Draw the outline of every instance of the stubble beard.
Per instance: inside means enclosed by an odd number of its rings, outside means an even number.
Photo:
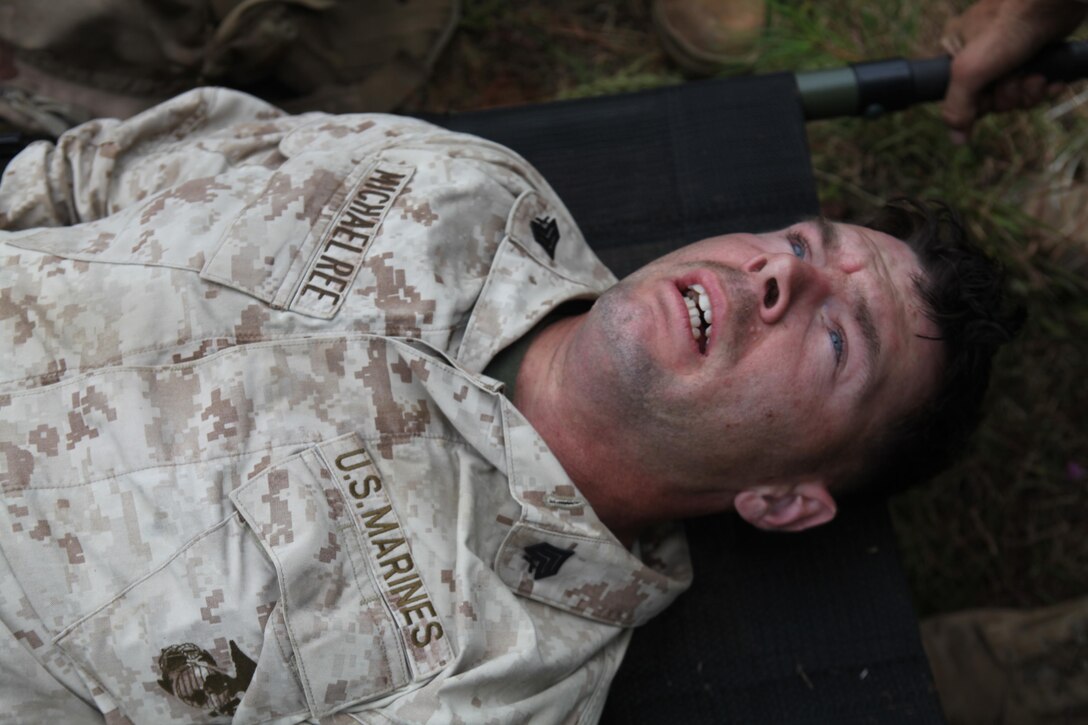
[[[653,358],[645,339],[646,332],[639,329],[640,306],[627,299],[627,290],[613,288],[596,301],[594,311],[601,321],[595,328],[601,348],[607,352],[603,359],[598,358],[589,364],[600,365],[608,383],[589,392],[597,407],[611,412],[613,418],[629,428],[646,433],[646,445],[668,446],[688,436],[690,427],[700,416],[687,403],[670,394],[669,388],[678,382],[677,377],[664,371]],[[711,353],[724,356],[726,370],[733,367],[743,355],[752,333],[752,324],[758,311],[758,300],[743,272],[728,266],[702,263],[694,266],[714,268],[723,280],[728,305],[727,316],[715,320],[715,325],[725,325],[716,334],[716,347],[725,346],[725,351]]]
[[[624,304],[620,294],[610,294],[611,290],[596,301],[595,306],[605,324],[600,325],[601,349],[610,351],[604,363],[606,368],[605,373],[611,384],[597,387],[591,391],[596,405],[616,409],[619,415],[643,415],[648,410],[654,387],[662,385],[662,376],[655,366],[647,351],[635,335],[627,333],[637,314]]]

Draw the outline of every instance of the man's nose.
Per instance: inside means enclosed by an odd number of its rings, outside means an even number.
[[[830,292],[830,282],[822,272],[794,255],[785,253],[762,255],[749,261],[747,269],[756,278],[756,293],[759,300],[759,315],[765,324],[774,324],[781,320],[790,309],[800,305],[821,304]]]

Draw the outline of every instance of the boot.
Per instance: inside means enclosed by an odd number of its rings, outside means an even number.
[[[1088,723],[1088,597],[1048,607],[1022,611],[989,609],[971,610],[932,617],[921,624],[922,637],[945,714],[951,724],[1002,723]]]
[[[654,22],[662,38],[665,49],[678,65],[695,75],[710,75],[728,71],[737,72],[748,71],[758,55],[759,45],[766,21],[766,0],[654,0],[653,9]]]

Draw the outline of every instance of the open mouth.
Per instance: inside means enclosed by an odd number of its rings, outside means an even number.
[[[712,313],[710,299],[704,287],[700,284],[694,284],[680,291],[688,310],[692,336],[698,345],[700,352],[705,354],[712,327]]]

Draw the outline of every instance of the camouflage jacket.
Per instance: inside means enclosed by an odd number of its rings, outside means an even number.
[[[0,720],[71,722],[520,722],[594,721],[633,627],[655,615],[686,587],[691,572],[682,536],[672,528],[652,533],[629,552],[605,528],[534,430],[482,371],[492,357],[566,299],[592,299],[613,282],[545,181],[523,159],[499,146],[407,119],[384,116],[289,116],[240,93],[202,89],[123,122],[95,121],[27,150],[7,168],[0,191],[0,335],[0,433],[3,503],[0,514]]]

